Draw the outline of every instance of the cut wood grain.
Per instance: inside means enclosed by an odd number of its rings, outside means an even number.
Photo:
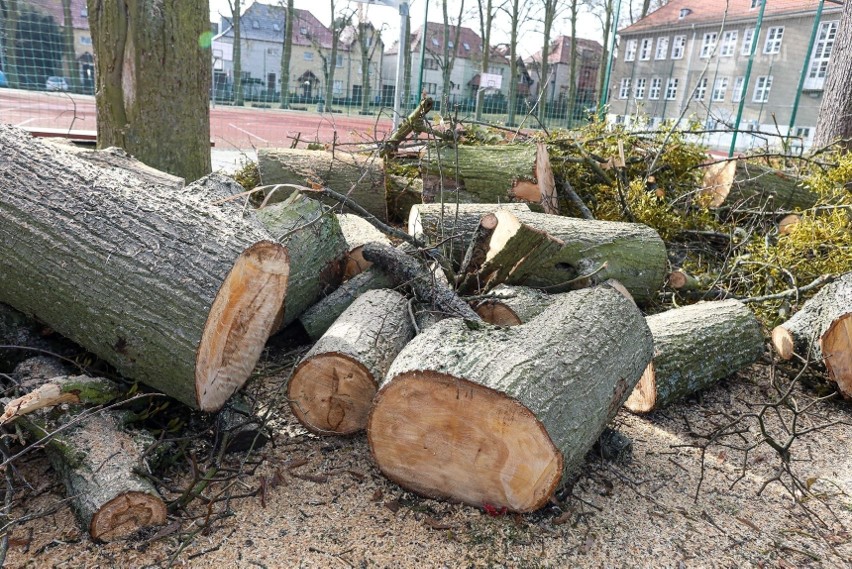
[[[344,273],[344,279],[348,279],[368,269],[372,264],[363,258],[362,249],[365,244],[372,241],[391,245],[390,240],[380,231],[376,227],[359,216],[354,214],[336,214],[348,249]]]

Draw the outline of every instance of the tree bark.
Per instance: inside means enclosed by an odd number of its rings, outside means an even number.
[[[756,361],[764,351],[764,340],[760,326],[754,315],[745,305],[735,300],[704,302],[650,316],[646,319],[654,339],[654,357],[625,405],[633,413],[646,413],[663,407],[707,387]]]
[[[823,147],[839,139],[844,139],[843,146],[847,151],[852,147],[852,93],[849,88],[852,83],[852,4],[846,2],[844,7],[830,58],[828,73],[825,81],[822,101],[818,117],[813,144],[815,148]]]
[[[244,102],[242,83],[242,68],[241,64],[242,56],[242,45],[241,34],[242,30],[241,23],[241,0],[229,0],[229,5],[232,17],[231,22],[233,30],[232,60],[233,68],[233,94],[235,106],[243,106]]]
[[[290,69],[292,49],[292,38],[293,20],[295,16],[294,0],[286,0],[286,12],[284,28],[281,63],[281,82],[280,109],[289,109],[290,85]]]
[[[0,373],[10,373],[17,364],[40,353],[48,352],[63,356],[69,356],[83,350],[55,334],[51,328],[36,321],[8,305],[0,303]],[[0,284],[0,290],[4,285]]]
[[[475,302],[474,308],[484,321],[499,326],[514,326],[528,322],[555,303],[561,302],[564,296],[572,293],[563,293],[550,295],[540,290],[527,287],[499,285],[489,293],[488,297]]]
[[[796,209],[801,210],[811,208],[816,204],[818,196],[802,184],[802,180],[783,172],[744,162],[729,161],[724,163],[713,164],[706,168],[703,183],[702,194],[710,200],[710,207],[727,207],[771,211]]]
[[[653,229],[641,224],[586,220],[534,213],[514,213],[499,209],[495,214],[498,220],[486,260],[478,274],[478,281],[485,291],[501,283],[542,288],[551,293],[581,288],[610,279],[619,280],[639,304],[651,301],[663,283],[667,264],[666,250],[663,241]]]
[[[311,431],[321,434],[350,434],[365,428],[368,414],[378,386],[394,359],[414,335],[414,326],[409,315],[407,298],[394,290],[382,289],[365,292],[345,311],[316,343],[294,371],[288,387],[288,400],[297,419]]]
[[[545,505],[561,481],[581,465],[585,455],[628,396],[652,356],[652,338],[645,321],[633,303],[607,286],[572,293],[525,325],[504,328],[452,319],[441,321],[414,339],[395,360],[376,398],[367,429],[371,451],[384,475],[406,488],[431,497],[452,499],[479,506],[486,504],[519,512],[533,511]]]
[[[192,181],[211,172],[209,109],[209,93],[211,81],[210,51],[199,46],[199,37],[209,29],[208,3],[204,0],[137,0],[130,2],[114,2],[103,0],[88,0],[89,20],[95,57],[97,90],[96,95],[98,148],[118,146],[148,165]]]
[[[344,279],[348,279],[368,269],[373,264],[363,258],[362,249],[366,243],[374,241],[387,245],[391,245],[390,240],[374,226],[356,214],[336,214],[348,249],[344,273]]]
[[[440,200],[441,187],[458,190],[458,201],[467,202],[496,203],[510,201],[524,201],[541,205],[547,213],[558,213],[558,205],[555,198],[555,183],[546,148],[543,144],[515,144],[494,146],[466,146],[433,148],[423,155],[421,160],[424,180],[423,201],[428,203]],[[457,201],[454,196],[444,198],[445,203]]]
[[[220,209],[158,185],[147,185],[124,172],[97,168],[82,160],[50,148],[18,130],[0,125],[0,154],[8,157],[0,184],[0,286],[0,300],[35,317],[113,365],[124,376],[144,382],[192,407],[215,411],[248,379],[265,343],[285,294],[289,265],[285,248],[273,242],[256,220],[228,215]],[[51,184],[32,185],[32,179],[51,180]]]
[[[778,326],[772,331],[772,343],[779,356],[785,360],[789,360],[796,354],[812,363],[823,363],[828,371],[829,379],[837,384],[838,389],[844,398],[852,399],[852,273],[847,273],[839,279],[826,285],[785,323]]]
[[[73,92],[80,92],[80,75],[77,63],[74,45],[75,44],[71,0],[62,0],[63,14],[63,30],[62,30],[64,42],[64,75],[70,80],[70,87]]]
[[[342,281],[347,245],[336,215],[317,201],[295,192],[285,201],[257,210],[257,217],[274,239],[287,248],[291,266],[281,321],[276,329],[282,328],[294,321],[320,298],[337,288]]]

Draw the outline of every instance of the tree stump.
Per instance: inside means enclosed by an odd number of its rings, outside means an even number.
[[[414,327],[408,312],[408,301],[402,294],[391,290],[383,289],[365,292],[344,312],[317,342],[294,371],[288,387],[288,400],[297,419],[311,431],[321,434],[351,434],[364,428],[374,395],[392,361],[414,335]]]
[[[374,402],[367,429],[371,452],[384,474],[403,487],[430,497],[452,499],[478,506],[486,504],[520,512],[532,511],[546,504],[564,476],[576,470],[605,427],[629,395],[652,356],[652,338],[644,319],[632,302],[607,285],[571,293],[526,324],[505,328],[453,318],[436,323],[414,339],[396,358]]]
[[[837,384],[838,390],[844,398],[852,399],[852,273],[846,273],[839,279],[826,285],[786,322],[772,329],[772,343],[779,356],[785,360],[791,359],[794,353],[807,360],[825,365],[830,380]]]
[[[660,408],[707,387],[756,361],[764,351],[764,339],[759,324],[751,310],[735,299],[715,302],[704,302],[650,316],[646,319],[654,339],[654,356],[625,405],[633,413],[646,413]]]
[[[148,185],[123,171],[98,168],[85,161],[45,145],[20,131],[0,124],[0,152],[4,157],[4,174],[0,181],[0,301],[31,315],[113,365],[124,376],[144,382],[186,404],[207,411],[217,410],[248,378],[259,357],[285,297],[289,267],[286,249],[273,241],[255,220],[239,218],[158,185]],[[50,181],[34,185],[33,180]]]

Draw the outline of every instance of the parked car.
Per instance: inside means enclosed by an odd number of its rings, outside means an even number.
[[[45,88],[49,91],[68,91],[68,85],[64,77],[51,76],[46,80]]]
[[[7,79],[5,75],[1,70],[0,72],[0,88],[4,87],[8,87],[8,83]]]

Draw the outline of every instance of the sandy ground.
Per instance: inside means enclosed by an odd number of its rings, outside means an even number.
[[[365,436],[318,439],[299,428],[280,394],[290,368],[271,360],[248,388],[271,405],[275,440],[254,455],[231,454],[227,465],[244,474],[208,489],[206,497],[233,496],[229,502],[196,503],[190,512],[172,517],[166,529],[145,531],[117,543],[96,544],[78,530],[48,462],[37,452],[19,466],[31,488],[17,491],[14,516],[43,515],[14,527],[7,563],[9,567],[268,567],[852,567],[852,405],[825,400],[800,417],[800,428],[819,423],[842,422],[797,439],[791,448],[793,470],[811,493],[797,501],[777,482],[760,489],[778,471],[778,455],[764,444],[750,452],[743,474],[741,452],[733,448],[758,436],[754,421],[743,416],[758,409],[747,402],[770,400],[770,366],[758,364],[697,397],[642,418],[621,412],[613,425],[633,440],[633,451],[610,460],[593,454],[571,490],[561,492],[549,507],[528,515],[492,515],[482,509],[417,497],[386,480],[371,461]],[[739,416],[749,432],[723,438],[703,455],[695,446],[719,425]],[[186,488],[188,465],[177,468],[172,486]],[[800,408],[815,395],[806,388],[795,392]],[[777,437],[783,436],[777,423],[770,425]]]

